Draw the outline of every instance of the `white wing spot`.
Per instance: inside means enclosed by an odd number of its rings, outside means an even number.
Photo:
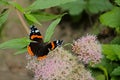
[[[34,33],[34,30],[30,31],[33,33]]]
[[[35,30],[36,33],[40,31],[39,30]]]

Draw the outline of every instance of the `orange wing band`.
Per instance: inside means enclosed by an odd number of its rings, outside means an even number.
[[[28,53],[29,55],[34,56],[33,52],[32,52],[30,47],[29,46],[27,47]]]
[[[42,60],[46,58],[48,56],[45,55],[41,57],[36,58],[38,59],[36,60]]]
[[[54,42],[51,42],[52,48],[51,47],[52,51],[55,47]]]
[[[31,39],[38,38],[44,38],[42,36],[34,35],[33,36],[32,34]]]

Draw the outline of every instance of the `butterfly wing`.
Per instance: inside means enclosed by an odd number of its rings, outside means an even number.
[[[36,41],[40,43],[44,42],[43,41],[43,37],[42,37],[40,32],[33,24],[30,29],[31,29],[30,34],[29,36],[31,40]]]
[[[27,47],[28,51],[28,54],[32,56],[36,56],[37,58],[41,58],[47,56],[47,55],[49,52],[48,48],[45,46],[43,45],[45,44],[41,44],[37,42],[30,42],[29,46]]]
[[[57,46],[61,46],[63,42],[63,40],[55,40],[57,41],[53,41],[48,44],[47,43],[47,48],[51,50],[54,50]]]

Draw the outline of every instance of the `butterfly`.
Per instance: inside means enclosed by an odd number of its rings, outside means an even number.
[[[38,29],[33,25],[32,25],[30,29],[30,32],[29,37],[31,41],[29,45],[27,46],[28,54],[32,56],[36,56],[37,58],[37,60],[41,60],[46,58],[49,52],[49,51],[54,50],[57,46],[61,46],[63,42],[63,40],[56,40],[49,43],[47,42],[46,44],[43,40],[43,37]]]

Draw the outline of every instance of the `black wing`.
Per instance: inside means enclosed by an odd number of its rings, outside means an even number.
[[[37,42],[30,42],[29,46],[28,47],[28,53],[31,55],[32,52],[33,56],[42,57],[48,54],[49,51],[47,47],[43,44],[41,44]]]
[[[55,40],[57,41],[53,41],[48,44],[47,43],[47,48],[51,50],[54,50],[57,46],[61,46],[63,42],[63,40]]]

